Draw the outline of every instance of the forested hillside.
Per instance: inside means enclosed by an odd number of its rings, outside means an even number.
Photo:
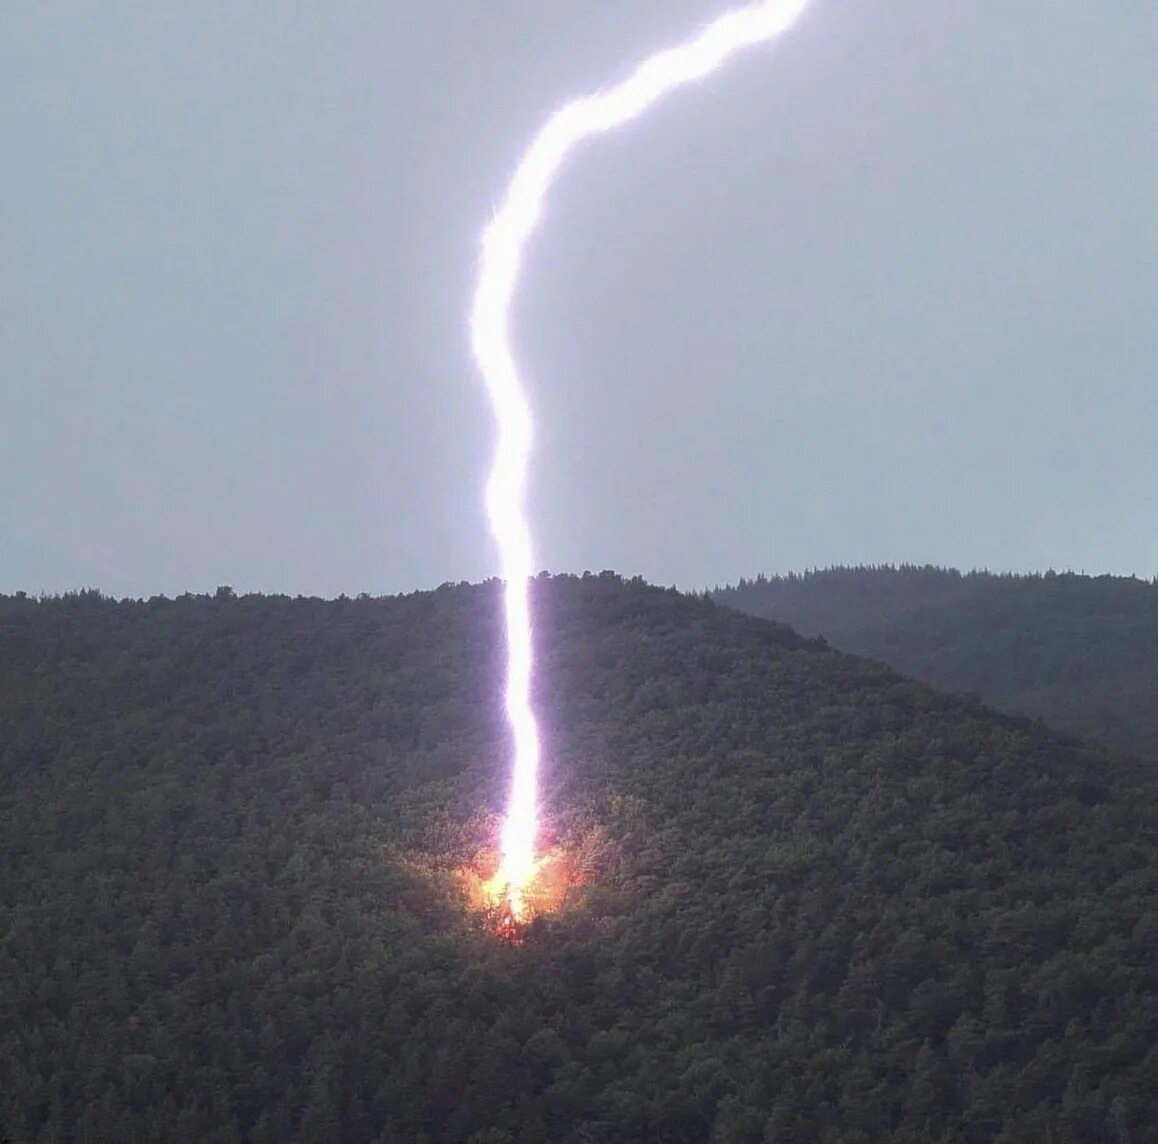
[[[491,840],[506,783],[497,585],[461,586],[399,598],[326,601],[231,594],[117,603],[90,592],[57,600],[0,599],[0,1139],[33,1142],[573,1144],[937,1141],[955,1144],[1158,1140],[1158,789],[1149,767],[1115,759],[1021,718],[1002,716],[714,603],[603,576],[536,581],[550,837],[584,854],[584,878],[560,911],[533,921],[520,944],[504,943],[466,903],[457,871]]]
[[[1130,578],[1068,574],[1005,575],[908,566],[834,569],[784,577],[758,577],[712,593],[714,600],[755,615],[780,620],[809,635],[822,635],[838,649],[882,660],[904,673],[942,689],[973,692],[1002,709],[1028,713],[1068,732],[1112,744],[1144,757],[1158,760],[1158,583]]]

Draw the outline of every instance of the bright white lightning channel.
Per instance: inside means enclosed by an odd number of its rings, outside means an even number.
[[[773,40],[796,22],[810,0],[768,0],[723,14],[690,41],[647,58],[619,85],[566,104],[549,119],[520,160],[502,204],[484,234],[480,272],[471,314],[472,348],[487,387],[497,423],[497,443],[486,495],[490,524],[499,551],[504,588],[507,652],[506,711],[515,744],[508,809],[501,838],[502,862],[498,879],[516,918],[525,912],[523,892],[533,873],[538,809],[538,776],[541,742],[531,699],[533,664],[530,582],[534,572],[532,538],[525,507],[532,434],[532,415],[511,344],[510,315],[527,245],[541,219],[545,198],[568,155],[584,140],[629,123],[676,89],[710,75],[742,49]]]

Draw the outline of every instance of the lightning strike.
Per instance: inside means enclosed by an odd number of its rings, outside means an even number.
[[[497,441],[487,489],[488,516],[500,558],[503,581],[507,655],[506,712],[515,747],[508,807],[501,838],[502,863],[494,884],[516,921],[526,913],[526,889],[534,874],[538,808],[538,774],[541,752],[539,729],[531,699],[533,664],[530,582],[534,572],[532,536],[525,508],[532,437],[532,413],[512,347],[510,324],[512,305],[529,241],[541,220],[546,197],[565,160],[582,141],[628,124],[676,89],[709,76],[742,49],[774,40],[796,22],[810,0],[769,0],[722,14],[691,40],[648,57],[620,84],[565,104],[547,121],[519,162],[502,203],[483,235],[480,271],[471,313],[471,334],[474,356],[490,397],[497,428]]]

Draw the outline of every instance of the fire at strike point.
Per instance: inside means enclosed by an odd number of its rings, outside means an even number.
[[[497,851],[489,850],[481,852],[470,866],[460,871],[471,907],[489,916],[488,920],[500,937],[513,942],[521,940],[522,930],[537,917],[548,916],[559,911],[567,902],[569,896],[585,882],[575,855],[564,847],[555,847],[536,860],[530,876],[521,887],[515,888],[502,879],[501,858]]]

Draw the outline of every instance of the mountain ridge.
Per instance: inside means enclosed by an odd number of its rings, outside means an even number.
[[[710,593],[713,599],[751,614],[782,620],[811,635],[821,633],[839,649],[887,662],[900,672],[942,689],[973,692],[997,708],[1034,715],[1069,733],[1104,742],[1152,760],[1158,760],[1158,582],[1128,577],[1088,576],[1071,573],[1001,574],[904,565],[829,569],[781,577],[760,576]]]
[[[495,940],[461,896],[454,873],[494,836],[505,787],[507,740],[501,717],[501,621],[497,585],[457,586],[385,600],[292,600],[229,594],[127,604],[88,595],[50,602],[0,600],[0,964],[13,1018],[0,1040],[0,1127],[15,1144],[53,1138],[252,1141],[513,1142],[908,1140],[1152,1139],[1158,1027],[1158,846],[1147,827],[1158,805],[1152,770],[960,695],[944,695],[787,628],[637,581],[590,575],[535,580],[538,698],[548,750],[543,787],[551,837],[593,844],[593,875],[559,914],[538,918],[515,949]]]

